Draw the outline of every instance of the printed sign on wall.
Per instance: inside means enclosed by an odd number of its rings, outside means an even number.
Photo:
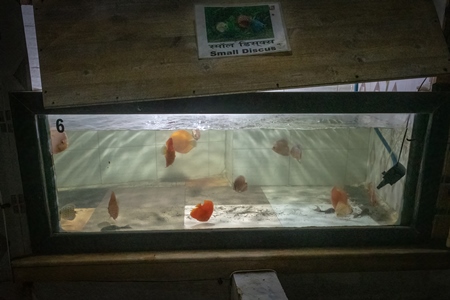
[[[282,16],[280,3],[267,3],[269,4],[211,5],[196,5],[195,9],[198,52],[199,58],[215,58],[248,55],[268,54],[282,52],[290,52],[290,48]]]

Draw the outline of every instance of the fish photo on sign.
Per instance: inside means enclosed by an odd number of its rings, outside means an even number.
[[[195,19],[197,38],[197,46],[199,58],[213,58],[245,55],[266,54],[281,52],[285,55],[290,55],[290,48],[286,28],[282,17],[281,6],[279,3],[266,3],[258,5],[246,4],[237,4],[226,6],[222,4],[195,4]]]

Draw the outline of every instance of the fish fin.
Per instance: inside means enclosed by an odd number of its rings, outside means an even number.
[[[197,141],[195,140],[191,140],[190,143],[192,147],[193,148],[197,146]]]
[[[161,154],[164,155],[167,153],[167,148],[165,145],[161,147]]]

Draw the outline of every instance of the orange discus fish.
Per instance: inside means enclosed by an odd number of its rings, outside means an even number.
[[[112,192],[111,195],[108,206],[108,211],[110,215],[114,220],[117,219],[119,213],[119,209],[115,194],[116,193]]]
[[[172,165],[176,157],[174,147],[172,138],[169,138],[166,142],[165,159],[166,157],[166,168],[171,165]]]
[[[192,135],[192,134],[185,130],[178,130],[173,133],[172,133],[170,137],[173,141],[174,148],[176,152],[185,154],[192,150],[196,145],[196,141]]]
[[[190,215],[193,218],[197,219],[198,221],[205,222],[209,220],[214,210],[214,205],[212,201],[208,200],[204,200],[204,204],[199,203],[191,210]]]
[[[351,206],[341,201],[342,202],[338,202],[336,206],[335,211],[336,216],[340,217],[344,217],[350,215],[353,211]]]
[[[60,133],[55,129],[51,129],[51,134],[52,152],[53,154],[57,154],[67,149],[69,145],[68,142],[68,138],[66,133],[64,132]]]
[[[331,191],[331,201],[333,208],[337,209],[336,208],[339,202],[348,205],[348,197],[347,193],[343,190],[339,188],[335,187],[333,187],[333,188]]]

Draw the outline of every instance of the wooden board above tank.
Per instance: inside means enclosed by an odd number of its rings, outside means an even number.
[[[418,0],[380,0],[376,1],[358,0],[316,1],[296,0],[280,0],[292,53],[288,55],[260,55],[198,60],[195,27],[194,4],[200,2],[191,0],[157,0],[153,1],[135,0],[94,1],[88,0],[35,0],[35,17],[45,107],[64,107],[128,101],[178,98],[323,85],[431,76],[450,72],[450,64],[447,48],[432,1]],[[212,1],[207,3],[233,3],[233,1]]]

